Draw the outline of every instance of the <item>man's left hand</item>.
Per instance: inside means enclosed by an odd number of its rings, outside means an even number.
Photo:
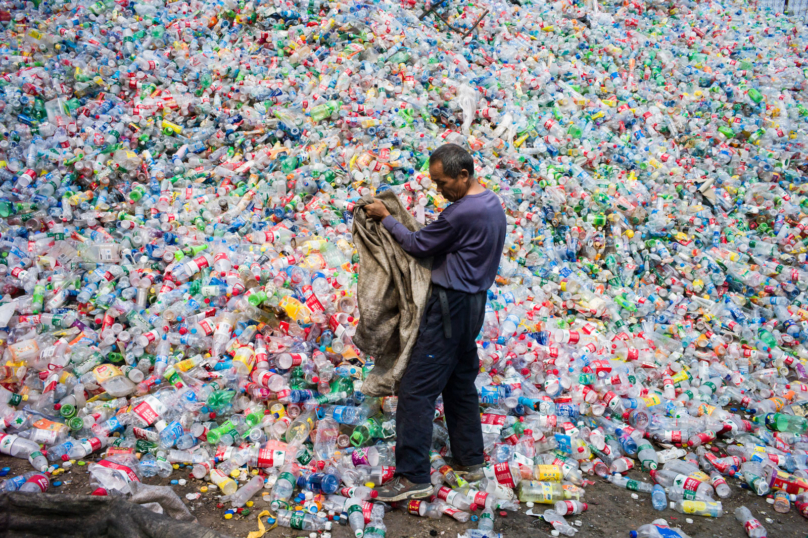
[[[370,218],[374,220],[379,221],[383,220],[385,217],[390,216],[390,213],[382,201],[378,199],[374,199],[374,202],[370,204],[364,206],[365,214]]]

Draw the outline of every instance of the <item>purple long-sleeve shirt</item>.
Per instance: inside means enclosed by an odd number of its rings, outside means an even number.
[[[418,258],[433,257],[431,282],[446,288],[471,293],[487,290],[495,281],[506,236],[506,217],[498,198],[492,191],[486,190],[479,194],[465,196],[445,209],[437,220],[416,232],[412,232],[390,215],[384,218],[383,224],[407,253]]]

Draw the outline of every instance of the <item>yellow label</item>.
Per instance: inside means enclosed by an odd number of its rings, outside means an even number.
[[[683,512],[689,514],[695,514],[704,512],[707,510],[707,506],[706,502],[700,501],[683,501],[682,506]]]
[[[248,346],[243,347],[239,348],[235,355],[233,360],[240,363],[244,364],[248,372],[251,372],[254,365],[255,359],[254,351]]]
[[[715,407],[708,404],[704,403],[700,404],[698,408],[698,412],[699,416],[702,416],[706,414],[706,415],[711,416],[716,409]]]
[[[558,482],[562,481],[563,475],[559,467],[552,465],[537,465],[535,472],[535,480]]]
[[[676,374],[671,378],[674,383],[679,383],[688,380],[688,376],[687,372],[683,370],[684,371],[681,371]]]
[[[700,471],[695,471],[697,472],[690,473],[688,476],[701,482],[709,483],[710,481],[710,476],[705,473]]]
[[[555,504],[554,493],[554,489],[551,485],[547,484],[541,484],[541,491],[536,493],[536,499],[534,502],[545,504]]]
[[[290,318],[296,321],[303,321],[307,323],[311,314],[309,308],[293,297],[289,296],[285,296],[280,301],[279,305],[286,313]]]
[[[661,399],[659,395],[655,394],[651,395],[648,395],[650,396],[643,398],[644,401],[646,405],[646,407],[652,407],[661,404]]]
[[[175,364],[174,368],[182,372],[187,372],[195,367],[199,364],[200,360],[196,357],[192,357],[181,361]]]
[[[96,380],[98,384],[102,384],[106,382],[115,377],[123,375],[120,369],[114,365],[106,364],[98,366],[93,370]]]

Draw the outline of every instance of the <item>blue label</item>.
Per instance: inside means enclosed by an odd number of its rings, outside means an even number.
[[[120,430],[124,429],[124,425],[120,423],[117,417],[111,417],[107,422],[108,425],[111,433]]]
[[[574,404],[560,403],[562,404],[556,404],[556,415],[563,416],[575,419],[579,416],[578,410],[578,406]]]
[[[345,413],[346,407],[344,406],[338,406],[334,408],[333,409],[333,417],[336,422],[341,423],[342,423],[343,419],[344,411]]]
[[[669,528],[665,527],[657,526],[655,525],[659,534],[660,538],[682,538],[681,534]]]
[[[555,438],[558,443],[558,450],[562,451],[568,454],[572,454],[571,440],[570,436],[564,434],[556,433]]]

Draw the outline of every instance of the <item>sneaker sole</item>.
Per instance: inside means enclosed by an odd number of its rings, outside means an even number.
[[[433,490],[432,486],[421,490],[413,490],[404,492],[392,497],[384,497],[378,496],[375,500],[383,502],[399,502],[405,500],[426,498],[430,496]]]

